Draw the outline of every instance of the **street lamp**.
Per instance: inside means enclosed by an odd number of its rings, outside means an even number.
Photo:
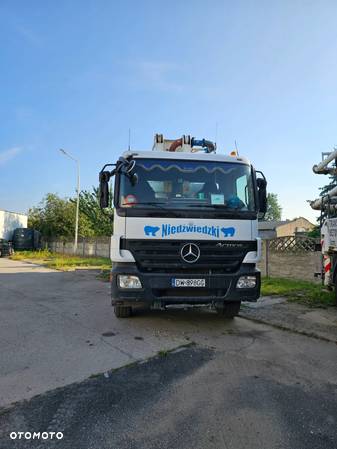
[[[77,166],[77,194],[76,213],[75,232],[74,247],[74,251],[75,255],[77,253],[78,239],[78,233],[79,213],[79,204],[80,184],[80,165],[78,160],[68,153],[63,149],[60,149],[60,152],[71,159],[76,162]]]

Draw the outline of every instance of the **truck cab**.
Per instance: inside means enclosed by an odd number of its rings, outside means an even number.
[[[114,228],[111,240],[111,258],[112,262],[111,283],[112,304],[118,317],[129,317],[135,309],[163,308],[179,305],[202,305],[213,306],[223,316],[232,318],[239,313],[241,301],[256,301],[260,294],[260,271],[255,267],[261,256],[261,245],[257,228],[258,213],[266,210],[266,180],[257,176],[256,171],[248,160],[235,154],[231,156],[216,153],[214,144],[203,139],[198,140],[185,136],[176,140],[166,140],[160,135],[156,135],[152,151],[126,151],[116,163],[105,166],[100,174],[101,207],[106,207],[109,201],[108,181],[115,175],[113,203],[114,207]],[[113,165],[113,171],[105,170],[109,165]]]

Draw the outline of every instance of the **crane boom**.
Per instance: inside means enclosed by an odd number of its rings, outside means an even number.
[[[312,169],[315,174],[324,174],[337,175],[337,163],[336,165],[337,157],[337,149],[334,149],[334,151],[327,153],[322,153],[322,160],[319,164],[315,164]],[[309,201],[311,208],[315,210],[323,210],[327,208],[336,212],[337,208],[337,204],[331,204],[331,198],[337,197],[337,186],[334,187],[324,196],[312,201]],[[335,165],[329,167],[329,164],[334,161]]]
[[[336,172],[336,167],[328,167],[329,163],[337,159],[337,149],[335,149],[335,150],[327,155],[327,157],[323,158],[322,162],[313,166],[313,172],[317,174],[335,174]]]

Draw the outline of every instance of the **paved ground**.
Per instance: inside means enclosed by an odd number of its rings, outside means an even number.
[[[89,449],[159,448],[292,449],[337,449],[337,344],[290,332],[240,318],[228,323],[212,313],[193,311],[156,312],[121,321],[114,319],[108,301],[108,285],[96,280],[94,276],[85,272],[61,273],[0,259],[0,315],[4,323],[0,328],[0,391],[3,404],[79,380],[81,382],[62,387],[0,412],[0,448],[32,448]],[[10,440],[9,432],[44,432],[64,432],[64,439],[48,441]],[[174,348],[193,341],[195,345],[172,353],[161,352],[161,356],[114,371],[108,370],[152,355],[165,348]],[[104,371],[102,375],[83,380],[91,374]],[[104,332],[110,332],[111,337],[102,337]]]
[[[202,344],[140,364],[135,365],[51,392],[18,405],[0,416],[0,449],[21,448],[98,449],[156,449],[160,448],[197,449],[337,449],[337,387],[336,370],[337,350],[334,344],[252,323],[251,328],[233,328],[231,332],[213,336],[208,345]],[[60,441],[10,440],[8,435],[12,432],[62,432],[64,436]]]
[[[161,319],[153,326],[152,318],[134,319],[131,326],[129,321],[117,320],[113,315],[113,310],[109,303],[109,284],[96,279],[97,273],[91,271],[61,272],[26,263],[0,258],[0,315],[1,319],[0,334],[0,407],[17,400],[29,398],[50,389],[85,379],[91,375],[98,373],[155,355],[160,350],[173,348],[187,342],[182,331],[168,339],[163,325],[169,318]]]
[[[240,316],[255,320],[264,323],[271,324],[280,328],[295,331],[302,334],[323,339],[337,343],[337,307],[321,308],[313,309],[300,304],[292,303],[287,302],[285,298],[271,297],[266,297],[261,299],[256,303],[246,303],[241,309]]]

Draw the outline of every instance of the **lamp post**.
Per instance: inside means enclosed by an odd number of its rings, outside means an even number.
[[[79,204],[80,184],[80,167],[79,160],[78,160],[68,153],[63,149],[60,149],[60,152],[71,159],[76,162],[77,166],[77,194],[76,213],[75,232],[74,247],[74,251],[75,255],[77,253],[78,239],[78,233],[79,213]]]

